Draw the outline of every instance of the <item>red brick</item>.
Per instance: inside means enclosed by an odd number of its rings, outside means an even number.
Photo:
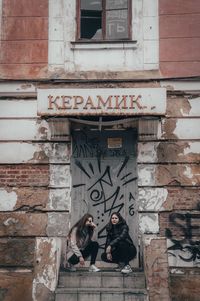
[[[163,206],[166,210],[197,210],[200,205],[200,189],[198,188],[190,188],[182,187],[172,188],[168,187],[168,193],[167,198]]]
[[[195,238],[200,236],[200,212],[198,211],[190,211],[192,212],[186,211],[188,212],[182,211],[174,211],[169,213],[167,212],[163,212],[159,214],[159,222],[160,234],[161,236],[165,236],[166,232],[165,234],[166,229],[170,230],[174,239],[178,239],[187,238],[186,235],[186,231],[188,231],[188,218],[185,218],[191,215],[190,221],[191,225],[197,227],[191,229],[191,238]],[[173,221],[170,217],[171,217],[174,216],[174,217]]]
[[[6,179],[6,183],[5,181],[2,186],[48,186],[49,182],[49,166],[47,165],[18,165],[14,166],[12,165],[8,165],[5,167],[0,166],[0,175],[1,173],[5,175],[4,180]],[[19,172],[19,175],[15,177],[14,175],[5,173],[6,171],[9,172]],[[0,178],[0,183],[1,185],[2,181]]]
[[[48,0],[3,0],[3,16],[44,16],[48,17]]]

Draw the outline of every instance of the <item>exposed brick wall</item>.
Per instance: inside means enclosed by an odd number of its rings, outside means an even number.
[[[170,230],[171,234],[172,232],[172,237],[177,239],[183,237],[186,239],[190,239],[193,237],[200,237],[200,211],[189,211],[191,212],[186,211],[182,211],[178,210],[180,211],[167,212],[163,212],[159,214],[160,232],[161,237],[166,235],[166,229]]]
[[[12,238],[12,240],[9,236],[9,238],[0,238],[0,266],[3,267],[32,267],[34,263],[35,245],[35,238]]]
[[[193,270],[190,274],[190,272],[186,272],[185,275],[171,275],[170,283],[171,285],[171,301],[199,301],[200,291],[200,276],[198,271],[197,269],[196,274]]]
[[[2,272],[1,270],[0,285],[1,289],[0,290],[0,296],[1,300],[16,301],[23,301],[21,300],[28,301],[32,301],[32,288],[33,274],[30,272],[22,271],[18,273],[12,271],[4,270]]]
[[[198,187],[173,187],[175,188],[168,187],[168,195],[166,201],[164,205],[165,210],[195,210],[199,210],[198,209],[200,205],[200,191]]]
[[[0,168],[0,185],[1,187],[10,186],[48,186],[49,182],[49,166],[47,165],[1,165]]]

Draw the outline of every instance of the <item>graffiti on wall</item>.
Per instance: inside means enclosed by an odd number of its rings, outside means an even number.
[[[120,212],[123,216],[126,211],[130,217],[134,217],[136,210],[136,202],[133,189],[134,185],[133,184],[137,179],[133,172],[127,169],[130,158],[127,156],[122,160],[117,162],[115,166],[111,164],[112,160],[106,162],[100,159],[102,158],[97,156],[97,160],[91,160],[89,159],[83,163],[77,159],[75,161],[76,166],[84,175],[84,182],[77,183],[73,185],[74,190],[83,186],[87,200],[83,200],[89,203],[90,212],[94,215],[95,220],[97,220],[98,232],[98,239],[100,239],[100,246],[104,248],[106,234],[105,227],[109,220],[112,212]]]
[[[178,257],[185,262],[196,262],[200,261],[200,240],[196,239],[196,238],[200,237],[200,213],[171,213],[169,216],[169,220],[172,225],[181,233],[181,239],[176,239],[176,234],[174,234],[172,230],[166,227],[166,236],[172,243],[170,247],[168,247],[168,253],[173,256],[176,256],[174,251],[179,251]],[[197,206],[196,211],[200,211],[200,202]]]

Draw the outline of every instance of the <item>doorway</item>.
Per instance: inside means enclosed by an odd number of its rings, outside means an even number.
[[[112,212],[120,212],[125,219],[129,227],[130,233],[136,247],[138,247],[138,215],[137,192],[137,171],[136,167],[137,133],[135,129],[116,130],[110,129],[99,130],[90,128],[92,129],[81,129],[72,131],[72,155],[71,166],[72,182],[71,205],[71,226],[86,213],[91,213],[97,226],[98,241],[100,245],[99,259],[105,245],[106,232],[105,227],[109,220]]]

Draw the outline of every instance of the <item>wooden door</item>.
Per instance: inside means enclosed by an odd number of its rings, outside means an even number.
[[[131,130],[115,131],[108,130],[100,131],[77,131],[73,132],[73,153],[71,165],[72,178],[71,211],[71,223],[74,224],[81,216],[87,212],[91,213],[94,217],[94,221],[98,227],[98,240],[102,250],[105,244],[105,238],[106,234],[105,227],[109,220],[112,212],[120,212],[127,222],[130,229],[130,234],[133,239],[136,246],[138,245],[138,218],[137,195],[136,149],[136,133],[132,128]]]

